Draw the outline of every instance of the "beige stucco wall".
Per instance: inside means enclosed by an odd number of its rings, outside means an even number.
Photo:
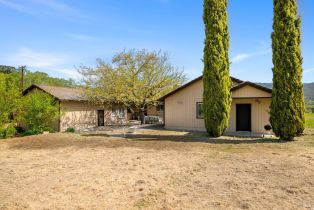
[[[127,114],[125,118],[120,118],[112,113],[112,108],[113,107],[109,106],[105,108],[99,107],[89,104],[85,102],[78,102],[66,101],[67,102],[61,102],[60,131],[65,131],[67,128],[72,127],[76,129],[76,130],[80,130],[88,128],[97,127],[98,123],[97,110],[104,110],[105,115],[104,120],[106,125],[125,124],[127,121]],[[126,114],[126,108],[125,111]]]
[[[229,123],[227,130],[227,132],[235,132],[236,130],[236,104],[251,104],[251,124],[252,132],[257,133],[267,133],[264,128],[265,124],[269,124],[269,114],[270,98],[262,98],[258,99],[233,99],[232,103],[231,108]]]
[[[170,96],[165,99],[165,128],[169,129],[190,130],[194,130],[205,131],[204,119],[196,119],[196,102],[202,102],[203,85],[201,80]],[[236,132],[236,103],[246,103],[251,104],[251,112],[252,132],[261,133],[265,133],[264,129],[264,125],[269,124],[268,120],[269,116],[268,111],[270,103],[270,98],[262,98],[265,97],[269,97],[270,94],[252,87],[245,86],[243,90],[239,89],[232,93],[233,97],[237,97],[237,99],[233,99],[230,116],[229,125],[227,132]],[[248,100],[247,97],[255,97]]]
[[[258,97],[262,97],[260,98],[267,97],[271,97],[271,94],[267,92],[260,90],[250,86],[245,86],[232,92],[232,97],[235,98],[243,98],[254,97],[252,98]]]
[[[198,81],[181,90],[173,95],[170,96],[165,99],[165,128],[169,129],[192,130],[204,130],[205,128],[203,119],[196,119],[196,102],[202,102],[203,86],[202,81]]]

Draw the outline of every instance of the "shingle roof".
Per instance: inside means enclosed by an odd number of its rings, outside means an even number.
[[[55,86],[43,85],[38,84],[34,84],[30,86],[30,87],[23,91],[23,95],[25,95],[29,92],[34,89],[38,89],[43,91],[49,94],[55,98],[60,101],[85,101],[87,100],[85,95],[84,94],[84,89],[80,88],[72,88]]]

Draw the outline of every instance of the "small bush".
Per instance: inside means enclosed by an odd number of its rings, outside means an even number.
[[[75,132],[75,128],[69,127],[71,128],[67,128],[65,132],[70,133],[74,133]]]
[[[15,128],[17,133],[19,134],[23,134],[26,130],[22,127],[20,126],[16,126]]]
[[[13,125],[11,125],[11,124],[6,127],[8,128],[0,128],[0,139],[10,138],[15,136],[16,132],[16,130]]]
[[[24,136],[26,136],[37,135],[39,134],[42,133],[37,130],[28,130],[24,132],[23,135]]]
[[[6,138],[6,134],[5,130],[7,129],[0,128],[0,139],[2,139]]]
[[[6,138],[10,138],[15,136],[16,132],[16,129],[14,128],[15,127],[10,125],[6,130]]]
[[[23,97],[21,111],[21,120],[20,124],[23,124],[29,130],[31,130],[38,134],[38,133],[42,133],[45,131],[49,131],[49,132],[53,131],[52,124],[55,123],[59,116],[59,105],[57,101],[51,96],[38,90],[39,91],[33,91],[29,94]]]

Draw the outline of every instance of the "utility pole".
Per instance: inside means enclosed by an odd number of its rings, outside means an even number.
[[[21,66],[20,70],[21,68],[21,80],[20,85],[21,95],[23,93],[24,87],[24,80],[25,70],[26,66]]]

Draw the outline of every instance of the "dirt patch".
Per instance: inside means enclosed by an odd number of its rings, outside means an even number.
[[[140,131],[135,135],[127,135],[125,139],[118,136],[69,134],[51,134],[0,141],[0,209],[159,209],[314,209],[314,137],[312,131],[293,142],[279,142],[275,139],[252,139],[225,137],[212,140],[202,133],[194,133],[146,129]]]

